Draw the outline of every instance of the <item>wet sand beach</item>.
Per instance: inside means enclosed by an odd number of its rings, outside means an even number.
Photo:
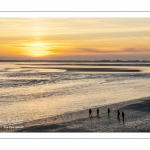
[[[15,125],[13,129],[11,126],[9,126],[1,127],[1,132],[150,132],[150,97],[145,97],[147,98],[143,98],[115,104],[92,108],[92,117],[89,117],[88,111],[87,109],[85,110],[76,112],[72,112],[65,114],[49,118],[42,119],[21,124]],[[97,117],[96,110],[98,107],[99,109],[100,113],[99,117]],[[125,120],[123,123],[122,116],[122,110],[125,114]],[[118,109],[120,112],[120,118],[118,121],[117,117],[117,113]],[[108,108],[110,108],[110,116],[108,116],[107,111]]]

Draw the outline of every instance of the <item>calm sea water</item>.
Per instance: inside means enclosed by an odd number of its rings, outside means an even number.
[[[72,112],[89,108],[99,106],[125,101],[131,100],[144,97],[150,96],[149,92],[150,90],[150,68],[148,63],[145,63],[138,65],[127,63],[126,64],[122,63],[118,66],[119,65],[109,63],[75,62],[1,62],[0,65],[0,125],[8,123],[8,120],[15,120],[16,118],[25,122],[34,120],[58,115],[63,114],[68,112]],[[120,68],[127,69],[138,69],[142,71],[140,72],[110,71],[92,72],[90,69],[88,72],[88,68],[110,68],[116,69]],[[67,71],[67,68],[73,68],[73,70]],[[84,68],[87,68],[86,73]]]

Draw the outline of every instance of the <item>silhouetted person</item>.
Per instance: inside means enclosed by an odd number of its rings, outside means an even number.
[[[122,113],[123,123],[124,121],[124,117],[125,115],[123,111]]]
[[[92,115],[92,111],[93,110],[89,109],[89,117],[93,116]]]
[[[118,109],[117,116],[118,121],[120,118],[120,111]]]
[[[108,116],[110,116],[110,109],[108,107]]]
[[[99,109],[97,107],[97,116],[99,116]]]

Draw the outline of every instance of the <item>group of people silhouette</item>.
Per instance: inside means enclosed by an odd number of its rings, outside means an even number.
[[[117,118],[119,122],[120,120],[120,111],[118,109],[117,114]],[[92,117],[92,111],[93,110],[89,109],[89,117]],[[124,123],[124,119],[125,115],[123,111],[122,112],[122,119]],[[108,108],[107,112],[108,110],[108,117],[110,117],[110,108]],[[97,116],[99,116],[99,109],[97,107]]]
[[[120,111],[118,109],[117,115],[117,119],[120,120]],[[124,123],[124,116],[125,116],[124,112],[122,112],[122,117]]]

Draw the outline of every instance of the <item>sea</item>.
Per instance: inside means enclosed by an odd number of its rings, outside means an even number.
[[[4,125],[9,123],[16,124],[20,122],[28,122],[44,118],[54,117],[55,116],[71,112],[76,112],[82,110],[103,106],[136,99],[150,96],[150,62],[116,62],[82,61],[17,61],[9,62],[5,62],[0,62],[0,125]]]

